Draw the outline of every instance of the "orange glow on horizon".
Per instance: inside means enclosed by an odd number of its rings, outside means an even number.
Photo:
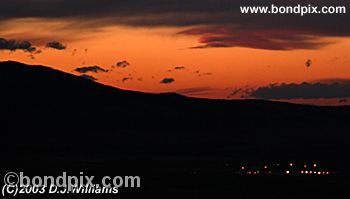
[[[191,96],[213,98],[226,98],[234,89],[247,86],[252,87],[264,86],[273,83],[298,83],[306,81],[311,82],[317,80],[335,78],[350,79],[350,70],[348,70],[350,63],[347,52],[350,44],[350,38],[328,38],[333,44],[317,50],[305,50],[283,51],[261,50],[242,48],[218,48],[193,50],[187,48],[198,45],[198,38],[193,36],[182,36],[175,34],[183,29],[176,28],[160,28],[149,30],[144,28],[112,27],[97,30],[91,33],[75,30],[64,30],[64,22],[46,22],[32,19],[28,21],[15,21],[21,25],[11,26],[10,22],[5,26],[9,28],[0,32],[4,37],[13,38],[35,38],[38,32],[43,38],[51,36],[61,40],[68,45],[68,50],[62,51],[42,48],[44,52],[35,56],[32,60],[27,53],[0,51],[0,60],[15,60],[30,64],[38,64],[50,66],[73,74],[74,68],[86,65],[98,65],[109,70],[117,61],[126,60],[132,63],[130,67],[123,69],[116,69],[109,73],[90,74],[97,78],[99,82],[120,88],[148,92],[171,92],[182,91],[192,88],[201,88],[201,91],[182,93]],[[163,78],[174,78],[175,82],[171,84],[159,84]],[[61,27],[58,31],[54,33],[46,30],[48,26]],[[304,66],[307,59],[312,59],[313,65],[309,68]],[[34,44],[42,46],[43,41],[33,39]],[[123,77],[133,76],[132,81],[122,81]],[[174,70],[174,66],[184,66],[185,70]],[[338,101],[324,100],[330,104]],[[77,37],[79,32],[82,37]],[[310,104],[315,101],[309,100]]]

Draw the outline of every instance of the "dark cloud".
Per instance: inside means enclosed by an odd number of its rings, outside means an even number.
[[[48,42],[46,45],[47,48],[50,48],[58,50],[65,50],[67,47],[63,44],[57,41],[51,41],[53,42]]]
[[[125,68],[131,65],[130,64],[128,61],[124,60],[122,61],[120,61],[116,63],[116,67],[119,68]]]
[[[120,25],[151,27],[162,27],[166,26],[181,27],[188,30],[180,32],[181,35],[198,35],[200,44],[194,48],[225,47],[242,47],[277,50],[310,49],[319,48],[330,43],[322,39],[326,37],[350,36],[350,29],[348,22],[350,18],[350,14],[323,15],[317,14],[303,16],[287,14],[281,15],[265,15],[241,14],[240,6],[255,6],[260,5],[264,6],[277,5],[288,5],[295,6],[299,4],[303,5],[324,6],[328,5],[337,6],[349,5],[347,0],[330,1],[292,0],[277,1],[273,0],[260,1],[244,0],[189,0],[185,1],[171,0],[138,0],[120,1],[98,0],[25,0],[2,0],[0,8],[0,21],[21,18],[68,19],[78,28],[88,28],[101,26]]]
[[[273,84],[269,86],[264,87],[260,87],[251,91],[248,95],[248,97],[256,98],[261,99],[309,99],[332,98],[350,98],[350,81],[339,81],[337,82],[328,83],[326,82],[321,82],[309,83],[305,82],[300,84],[291,83],[291,84],[282,83],[284,84]]]
[[[35,47],[28,41],[23,41],[9,40],[2,38],[0,38],[0,51],[3,50],[15,51],[20,50],[27,52],[32,53],[36,51],[36,47]]]
[[[245,89],[243,88],[238,88],[234,89],[229,95],[228,98],[237,96],[239,94]]]
[[[39,50],[36,51],[32,54],[38,55],[36,54],[41,54],[43,52],[40,48]]]
[[[122,82],[129,81],[129,80],[133,80],[133,78],[131,77],[124,77],[122,80]]]
[[[93,81],[99,80],[94,77],[90,75],[84,74],[80,76],[81,77],[85,79],[87,79]]]
[[[187,68],[184,66],[176,66],[172,69],[168,69],[167,72],[172,73],[170,72],[177,71],[184,70]]]
[[[235,88],[227,97],[228,98],[249,98],[251,93],[255,91],[255,89],[248,86],[244,86],[244,87]]]
[[[310,59],[308,59],[305,64],[307,66],[305,67],[309,67],[308,68],[312,66],[312,60]]]
[[[164,84],[170,84],[176,81],[174,80],[176,79],[170,78],[165,78],[159,83]]]
[[[104,72],[108,72],[110,71],[102,68],[103,67],[95,66],[83,66],[85,67],[80,67],[75,69],[76,72],[81,73],[86,73],[91,72],[95,73]]]
[[[178,66],[174,67],[174,70],[182,70],[186,69],[185,66]]]
[[[205,76],[209,76],[214,74],[209,72],[201,73],[201,71],[197,70],[193,73],[197,74],[198,77]]]
[[[258,49],[281,50],[308,49],[316,49],[329,43],[330,42],[321,41],[319,37],[314,35],[306,35],[296,33],[298,32],[279,30],[258,30],[260,31],[250,30],[238,29],[234,27],[201,27],[197,28],[193,28],[179,33],[185,35],[196,35],[200,36],[199,42],[202,45],[191,47],[192,49],[213,48],[241,47],[254,48]]]
[[[203,73],[198,75],[199,77],[204,76],[209,76],[213,75],[213,73],[207,72],[208,73]]]
[[[30,54],[29,57],[30,58],[33,60],[37,58],[32,54]]]

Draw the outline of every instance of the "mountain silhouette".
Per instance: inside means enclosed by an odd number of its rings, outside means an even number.
[[[241,100],[235,101],[188,98],[174,93],[152,94],[123,90],[108,86],[70,74],[42,66],[31,66],[16,62],[0,62],[1,103],[0,107],[4,130],[1,134],[4,169],[8,169],[50,171],[57,169],[77,171],[86,169],[99,174],[106,171],[148,176],[145,181],[145,192],[152,193],[159,187],[158,192],[170,193],[174,187],[180,193],[193,193],[190,191],[212,188],[212,180],[219,184],[210,191],[215,195],[219,186],[226,191],[232,191],[229,185],[230,179],[243,162],[304,161],[319,161],[337,171],[342,176],[349,176],[346,159],[350,144],[350,107],[323,107],[254,100]],[[235,194],[247,193],[234,190]],[[202,173],[202,177],[198,177],[197,173]],[[199,193],[208,196],[205,191]]]

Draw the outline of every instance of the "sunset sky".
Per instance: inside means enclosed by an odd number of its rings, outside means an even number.
[[[163,0],[137,0],[123,1],[101,0],[2,0],[0,8],[0,61],[14,60],[30,64],[45,65],[77,75],[88,75],[96,78],[98,82],[125,89],[149,92],[178,92],[189,96],[227,99],[248,98],[259,98],[318,104],[349,104],[350,90],[350,59],[349,55],[350,41],[349,14],[308,16],[244,15],[240,13],[239,5],[254,5],[241,0],[234,1],[226,0],[191,0],[187,1]],[[104,70],[78,72],[77,68],[85,68],[90,66],[98,66]],[[336,1],[340,4],[347,1]],[[283,1],[290,3],[295,1]]]

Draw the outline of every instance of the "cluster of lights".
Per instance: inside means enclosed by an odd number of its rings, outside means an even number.
[[[256,175],[260,174],[260,171],[249,171],[245,172],[247,175]],[[244,171],[247,169],[245,167],[241,167],[241,170]]]
[[[303,165],[304,169],[300,169],[298,170],[294,164],[295,163],[290,163],[288,164],[289,166],[291,168],[284,171],[276,172],[277,173],[281,174],[281,172],[285,174],[286,175],[328,175],[332,174],[328,171],[326,171],[314,170],[319,166],[315,163],[310,165],[310,171],[308,168],[307,170],[308,166],[307,164]],[[243,174],[250,175],[257,175],[261,174],[266,175],[266,174],[271,175],[272,173],[273,172],[269,169],[270,170],[266,171],[269,167],[266,165],[264,165],[263,168],[264,171],[260,172],[259,170],[254,170],[248,171],[245,166],[241,167],[241,171]],[[277,164],[278,167],[281,165]]]
[[[257,171],[253,171],[255,172],[250,171],[245,173],[248,175],[257,175],[261,172]]]
[[[331,173],[328,171],[300,171],[300,174],[311,175],[328,175]]]

